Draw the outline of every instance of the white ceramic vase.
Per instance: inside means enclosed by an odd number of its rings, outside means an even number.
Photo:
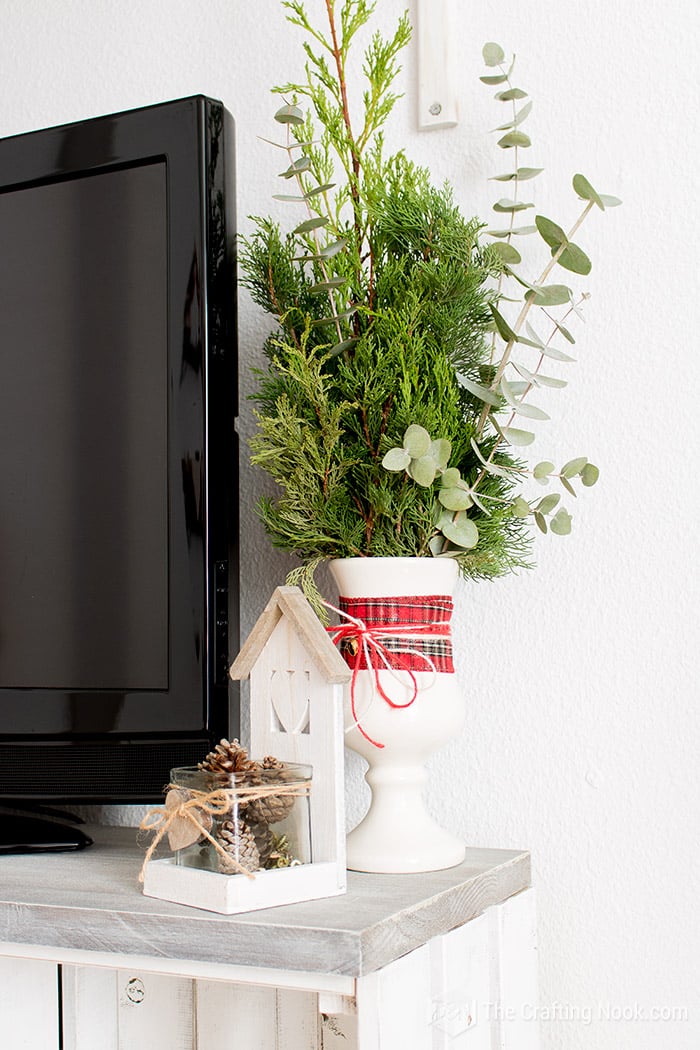
[[[427,812],[423,795],[427,779],[426,759],[458,733],[464,721],[464,703],[455,674],[415,669],[412,677],[406,670],[362,669],[354,677],[354,716],[350,696],[345,698],[346,744],[365,758],[369,765],[365,778],[372,792],[370,810],[347,839],[347,864],[351,870],[386,873],[404,873],[436,870],[460,864],[464,857],[464,843],[438,825]],[[349,599],[440,595],[450,597],[458,576],[458,565],[449,558],[371,558],[334,559],[329,565],[341,596]],[[408,705],[394,708],[379,694],[376,681],[394,702]],[[410,648],[412,642],[408,638],[400,643]],[[385,745],[379,748],[367,738]]]

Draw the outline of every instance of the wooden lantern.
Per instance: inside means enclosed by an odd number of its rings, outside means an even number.
[[[286,762],[309,764],[313,771],[310,801],[312,862],[289,868],[257,871],[253,880],[241,874],[225,875],[176,864],[172,858],[150,862],[145,871],[144,894],[228,914],[342,894],[346,888],[344,804],[343,686],[351,676],[347,666],[298,587],[277,587],[229,671],[234,680],[250,679],[248,752],[255,758],[270,754]]]

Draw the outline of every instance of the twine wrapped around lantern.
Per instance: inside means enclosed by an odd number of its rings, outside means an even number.
[[[282,812],[287,816],[298,798],[308,797],[310,790],[310,778],[300,779],[293,767],[280,764],[274,770],[278,775],[283,768],[287,777],[295,776],[294,780],[276,780],[272,783],[238,784],[230,787],[216,786],[207,791],[181,785],[176,774],[168,787],[164,806],[151,809],[140,823],[140,830],[155,833],[147,850],[138,880],[143,883],[146,869],[160,843],[166,835],[171,850],[176,853],[205,840],[212,846],[219,858],[219,870],[227,874],[242,874],[252,879],[260,861],[253,830],[243,817],[254,802],[258,807],[256,813],[263,812],[266,805],[274,817]],[[251,843],[244,856],[235,856],[242,842]],[[193,769],[182,772],[202,775],[201,770]]]

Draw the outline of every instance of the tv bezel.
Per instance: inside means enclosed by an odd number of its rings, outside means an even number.
[[[202,95],[0,139],[0,193],[164,161],[167,205],[168,419],[168,624],[168,688],[116,691],[0,687],[0,802],[148,803],[158,798],[171,767],[197,762],[216,741],[230,732],[232,691],[227,669],[238,640],[237,475],[237,378],[234,239],[235,231],[234,132],[232,119],[221,103]],[[193,484],[182,484],[185,455]],[[199,394],[192,405],[193,375],[198,377]],[[168,717],[177,707],[179,724],[169,724]],[[183,369],[190,383],[182,390]]]

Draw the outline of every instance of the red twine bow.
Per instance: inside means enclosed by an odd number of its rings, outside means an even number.
[[[327,607],[343,617],[346,622],[325,628],[353,671],[350,694],[353,724],[368,742],[380,749],[386,746],[368,735],[362,725],[356,709],[356,684],[359,671],[365,669],[373,671],[375,691],[393,710],[408,707],[418,698],[419,686],[414,671],[453,672],[449,620],[452,610],[452,600],[447,596],[389,597],[378,599],[340,597],[341,609],[324,602]],[[382,686],[379,673],[382,668],[389,671],[402,670],[408,674],[412,688],[410,699],[404,703],[398,703],[389,696]],[[352,615],[350,609],[363,615]]]

